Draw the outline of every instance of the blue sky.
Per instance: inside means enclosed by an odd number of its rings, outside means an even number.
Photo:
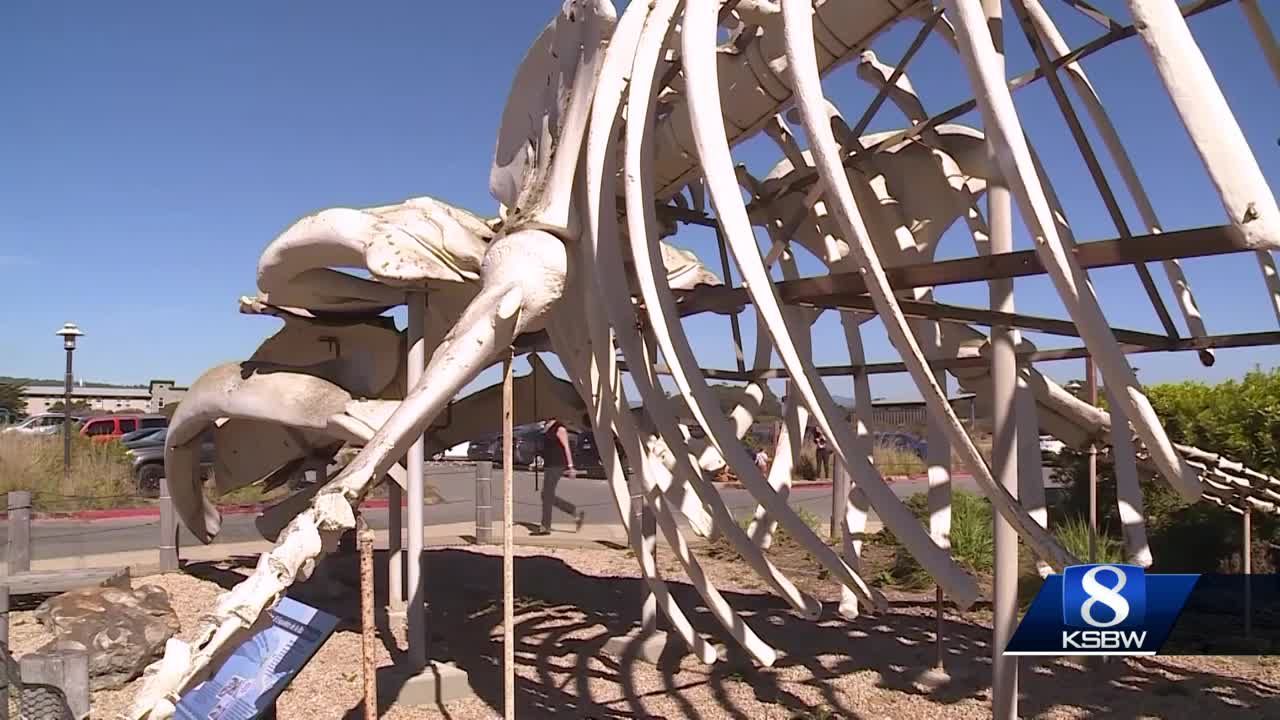
[[[549,0],[504,3],[332,2],[297,3],[41,2],[11,0],[0,11],[0,272],[7,301],[1,310],[0,374],[58,377],[63,355],[53,331],[71,319],[88,332],[77,354],[78,376],[93,380],[140,383],[159,376],[189,382],[213,364],[247,357],[277,321],[238,315],[237,297],[254,293],[255,260],[269,241],[298,217],[327,206],[372,206],[428,194],[487,215],[494,212],[486,181],[497,124],[515,68],[530,42],[560,3]],[[1142,48],[1132,39],[1098,54],[1085,65],[1133,156],[1167,230],[1221,223],[1226,218]],[[1272,185],[1280,184],[1279,94],[1238,8],[1227,5],[1192,20],[1194,30]],[[1031,140],[1043,156],[1081,241],[1117,236],[1044,83],[1015,95]],[[1275,329],[1259,272],[1248,254],[1186,262],[1185,266],[1212,333]],[[1192,354],[1134,356],[1142,380],[1222,379],[1276,364],[1280,350],[1220,351],[1217,367],[1203,369]],[[911,77],[929,110],[939,112],[970,95],[953,52],[932,40],[912,66]],[[1160,326],[1131,268],[1092,274],[1109,317],[1116,326],[1157,331]],[[727,320],[708,316],[687,323],[705,365],[732,367]],[[827,78],[828,91],[854,120],[872,94],[846,66]],[[1065,317],[1045,278],[1017,281],[1019,310]],[[847,363],[837,322],[827,316],[814,328],[818,362]],[[1103,32],[1100,27],[1049,1],[1069,42],[1080,43]],[[910,21],[890,31],[873,46],[885,62],[896,62],[919,26]],[[738,158],[761,175],[777,157],[767,143],[751,142],[738,149]],[[1009,23],[1009,69],[1020,72],[1034,65],[1019,28]],[[874,381],[877,396],[908,396],[914,392],[906,376],[879,376]],[[985,306],[984,285],[941,290],[944,301]],[[877,323],[866,328],[871,360],[896,360]],[[973,253],[964,234],[951,232],[939,252],[949,258]],[[678,237],[718,268],[705,232]],[[887,105],[870,129],[899,128],[903,118]],[[1081,375],[1079,361],[1045,365],[1060,380]],[[1127,22],[1124,2],[1110,0],[1096,4]],[[1066,346],[1070,340],[1031,336],[1042,347]],[[1142,225],[1117,183],[1130,225]],[[1168,304],[1174,306],[1161,270],[1151,266]],[[832,381],[838,393],[847,394],[847,381]],[[744,316],[749,347],[753,321]],[[1017,246],[1030,247],[1022,231]]]

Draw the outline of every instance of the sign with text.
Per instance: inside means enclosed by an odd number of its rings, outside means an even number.
[[[254,720],[272,707],[277,697],[314,655],[337,627],[338,618],[285,596],[270,612],[270,624],[250,637],[231,654],[211,679],[200,684],[181,699],[175,709],[178,720]]]
[[[1066,567],[1063,574],[1048,576],[1005,650],[1006,655],[1154,655],[1170,633],[1199,576],[1146,574],[1142,567],[1120,564],[1097,564]]]

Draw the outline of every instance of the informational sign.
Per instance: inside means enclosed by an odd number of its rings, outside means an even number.
[[[270,613],[271,624],[250,637],[231,654],[211,679],[202,683],[182,697],[175,709],[178,720],[255,720],[272,708],[276,699],[330,636],[338,624],[336,617],[286,597]]]

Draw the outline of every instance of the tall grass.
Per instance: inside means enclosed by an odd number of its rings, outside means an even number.
[[[1090,529],[1088,521],[1081,516],[1071,516],[1052,530],[1054,534],[1066,550],[1082,561],[1089,562]],[[1120,563],[1124,561],[1124,549],[1121,540],[1100,530],[1096,540],[1096,563]]]
[[[953,494],[950,542],[952,555],[960,565],[974,573],[989,574],[993,569],[994,542],[992,531],[992,511],[989,501],[975,494],[956,490]],[[886,583],[909,589],[919,589],[932,585],[933,581],[916,559],[899,543],[887,528],[878,533],[878,540],[893,546],[895,553],[894,563],[883,579]],[[928,518],[927,495],[921,492],[907,499],[905,504],[923,523]]]
[[[907,449],[885,442],[877,442],[872,449],[875,465],[882,475],[918,475],[924,473],[927,469],[925,464],[918,455]]]
[[[134,503],[136,494],[130,461],[119,443],[96,444],[78,434],[72,437],[72,471],[70,477],[63,479],[63,443],[61,435],[37,436],[14,433],[0,434],[0,492],[23,490],[31,492],[36,511],[65,511],[77,509],[115,507]]]

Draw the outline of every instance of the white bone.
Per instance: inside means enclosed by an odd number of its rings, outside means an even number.
[[[1163,0],[1127,0],[1137,33],[1148,53],[1218,193],[1232,225],[1238,230],[1241,247],[1259,250],[1280,249],[1280,211],[1270,187],[1200,49],[1194,40],[1177,4]]]
[[[1030,154],[1018,122],[1010,93],[996,67],[996,52],[982,9],[972,4],[946,0],[948,12],[956,26],[965,64],[977,93],[988,137],[996,149],[996,157],[1025,221],[1035,237],[1036,250],[1059,295],[1089,348],[1108,386],[1118,390],[1132,424],[1164,476],[1188,501],[1199,497],[1199,484],[1195,474],[1175,451],[1118,345],[1083,272],[1060,238],[1043,188],[1037,180]]]
[[[867,281],[868,289],[893,343],[905,361],[932,414],[944,421],[949,436],[996,510],[1011,523],[1036,554],[1059,568],[1073,563],[1073,558],[1055,539],[1044,531],[992,477],[988,467],[929,372],[924,358],[895,299],[863,223],[835,147],[835,141],[825,117],[820,117],[822,92],[815,68],[811,16],[801,3],[783,0],[788,58],[804,123],[812,144],[817,166],[827,184],[833,211]],[[884,514],[884,503],[878,502],[871,484],[863,489],[886,523],[957,602],[966,595],[951,585],[959,583],[955,570],[944,572],[942,563],[935,570],[925,561],[927,557],[947,557],[926,535],[913,539],[903,537]],[[902,507],[903,526],[911,515]],[[837,444],[850,447],[851,443],[846,439]]]

